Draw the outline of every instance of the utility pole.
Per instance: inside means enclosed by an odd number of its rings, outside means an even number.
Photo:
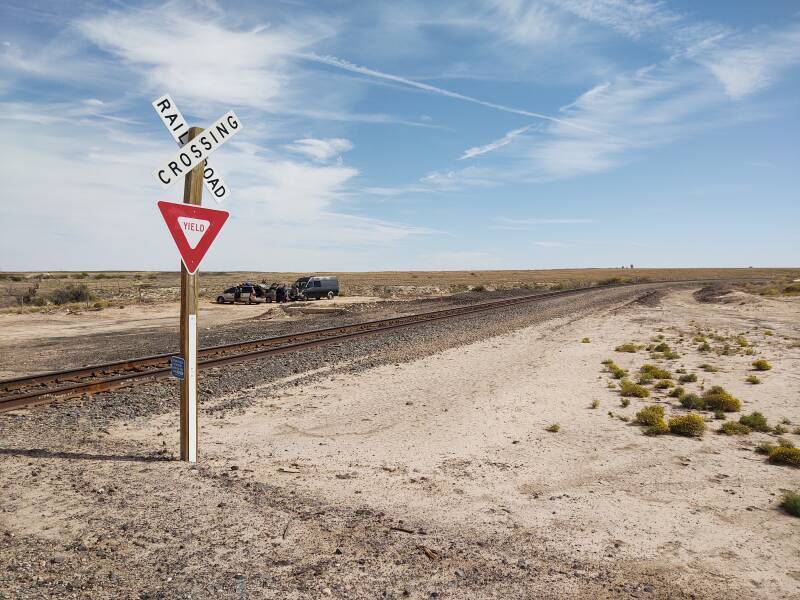
[[[191,275],[182,261],[181,266],[180,352],[185,361],[184,376],[181,382],[180,427],[181,436],[180,445],[181,460],[193,463],[197,461],[198,438],[197,355],[198,344],[197,331],[198,287],[199,271]],[[202,202],[204,162],[202,162],[185,175],[183,203],[199,206]],[[190,127],[187,142],[201,134],[204,130],[199,127]]]

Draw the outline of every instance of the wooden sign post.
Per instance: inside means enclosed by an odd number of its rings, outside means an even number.
[[[180,424],[181,435],[180,444],[181,461],[197,462],[198,437],[197,374],[197,353],[198,343],[197,320],[199,271],[190,274],[185,265],[181,263],[180,343],[180,351],[185,360],[184,377],[181,381]],[[202,202],[204,164],[200,163],[185,175],[183,203],[200,206]],[[190,141],[202,133],[202,128],[190,127],[188,137]]]

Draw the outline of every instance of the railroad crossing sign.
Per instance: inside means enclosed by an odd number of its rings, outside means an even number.
[[[165,94],[151,103],[160,119],[179,146],[183,146],[188,140],[189,127],[175,103],[169,94]],[[206,160],[204,167],[203,175],[205,186],[219,204],[229,197],[230,193],[221,176]]]
[[[234,111],[229,111],[201,133],[197,139],[190,139],[171,160],[166,161],[154,171],[154,176],[164,189],[169,188],[183,176],[188,175],[194,167],[205,161],[208,156],[240,131],[240,123]]]
[[[176,244],[185,267],[190,274],[196,273],[200,263],[226,221],[229,215],[227,211],[207,208],[186,204],[158,201],[158,207]]]
[[[156,169],[154,175],[164,188],[169,188],[183,176],[184,180],[183,204],[160,201],[158,205],[182,257],[181,274],[180,341],[181,374],[180,421],[180,460],[196,463],[198,451],[198,397],[197,374],[198,336],[197,334],[198,281],[197,268],[228,217],[228,211],[201,208],[203,182],[218,201],[227,196],[228,190],[207,163],[207,157],[229,139],[241,130],[241,124],[234,112],[229,111],[204,131],[198,127],[188,127],[168,94],[155,101],[153,105],[162,121],[178,143],[182,145],[176,157]],[[180,360],[173,363],[176,370]]]

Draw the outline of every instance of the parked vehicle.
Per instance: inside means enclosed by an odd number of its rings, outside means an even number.
[[[311,277],[301,277],[296,280],[288,291],[288,299],[293,301],[302,300],[303,298],[302,294],[310,278]]]
[[[249,304],[258,303],[272,302],[272,296],[265,287],[258,284],[246,283],[226,289],[222,293],[218,295],[216,301],[221,304],[230,303],[245,302]]]
[[[308,278],[306,284],[300,295],[305,299],[314,299],[318,300],[322,298],[332,299],[339,294],[339,285],[337,276],[313,276]]]

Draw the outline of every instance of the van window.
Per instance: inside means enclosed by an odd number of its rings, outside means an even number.
[[[232,287],[225,290],[224,293],[235,293],[236,289],[237,288]]]
[[[321,287],[321,281],[317,280],[316,279],[313,283],[313,286],[316,287]]]

